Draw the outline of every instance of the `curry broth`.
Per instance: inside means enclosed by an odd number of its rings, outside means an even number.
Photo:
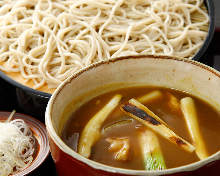
[[[190,95],[176,90],[151,87],[136,87],[134,88],[130,88],[122,89],[101,95],[91,100],[82,106],[75,112],[72,114],[70,119],[64,129],[61,136],[68,146],[77,151],[77,146],[80,134],[89,119],[94,115],[116,94],[120,94],[123,96],[121,103],[125,102],[131,98],[142,96],[153,90],[160,90],[164,95],[163,97],[147,103],[146,106],[150,109],[168,124],[169,128],[189,142],[192,143],[192,141],[185,122],[182,112],[173,110],[167,103],[167,92],[172,93],[176,98],[180,99]],[[109,116],[103,124],[102,127],[102,134],[100,139],[96,142],[92,148],[90,159],[108,165],[122,168],[143,170],[144,166],[141,155],[140,157],[139,142],[137,136],[138,131],[142,130],[146,127],[121,112],[118,106]],[[201,132],[209,155],[213,154],[220,150],[220,136],[219,132],[220,124],[220,112],[217,111],[205,102],[195,97],[191,96],[195,101],[199,122]],[[190,153],[184,151],[177,146],[171,143],[158,135],[158,137],[167,168],[172,168],[192,163],[200,160],[195,153],[196,152]],[[108,150],[109,144],[105,139],[109,137],[129,137],[130,141],[130,147],[129,156],[127,161],[116,161],[114,158],[113,153]],[[124,119],[132,119],[132,123],[125,124],[111,128],[105,128],[114,123],[114,122]]]

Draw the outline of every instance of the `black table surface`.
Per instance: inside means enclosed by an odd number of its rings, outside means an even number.
[[[220,71],[220,0],[213,0],[215,5],[215,19],[216,28],[214,36],[212,41],[208,49],[204,55],[199,61],[212,67]],[[11,85],[4,81],[4,80],[0,79],[0,89],[1,87],[0,95],[1,99],[0,104],[0,111],[11,111],[15,108],[17,112],[27,114],[27,113],[22,110],[19,106],[17,101],[16,92],[15,88]],[[44,163],[33,172],[28,175],[32,176],[36,176],[45,175],[49,173],[50,176],[56,176],[56,172],[55,165],[50,154],[47,158]]]

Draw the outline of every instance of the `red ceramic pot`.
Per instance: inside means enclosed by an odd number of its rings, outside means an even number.
[[[220,167],[220,151],[204,160],[184,166],[176,168],[168,169],[161,171],[141,171],[116,168],[95,162],[85,158],[75,152],[64,143],[60,137],[61,132],[71,113],[84,103],[93,97],[115,89],[131,86],[159,86],[176,89],[181,91],[185,91],[191,94],[201,98],[211,104],[216,108],[220,108],[220,96],[219,92],[220,86],[220,73],[217,71],[207,66],[195,61],[178,58],[159,56],[129,56],[105,61],[92,65],[81,70],[61,84],[52,96],[48,104],[46,112],[46,125],[50,140],[50,148],[57,170],[59,176],[70,176],[74,175],[81,176],[110,176],[114,175],[118,176],[123,175],[141,175],[154,176],[159,175],[182,176],[190,175],[191,176],[203,176],[220,175],[218,174]]]

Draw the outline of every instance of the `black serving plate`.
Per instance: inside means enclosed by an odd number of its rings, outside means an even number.
[[[209,15],[210,19],[210,23],[208,31],[208,34],[202,47],[201,48],[196,54],[193,58],[193,60],[199,61],[200,59],[204,54],[207,50],[212,40],[215,29],[215,8],[213,0],[206,0],[204,1],[208,10]]]
[[[50,94],[44,94],[46,98],[45,97],[45,101],[40,101],[36,99],[31,98],[33,94],[31,93],[37,93],[35,92],[29,92],[27,93],[26,89],[20,89],[16,87],[12,84],[5,80],[1,78],[0,79],[0,95],[1,99],[0,104],[0,110],[3,111],[11,111],[14,109],[18,112],[27,114],[39,119],[43,122],[44,122],[44,115],[46,104],[50,97]],[[216,14],[215,17],[215,23],[216,27],[215,31],[214,36],[209,46],[206,51],[200,59],[199,61],[212,67],[220,71],[220,0],[213,0],[215,7]],[[33,176],[46,175],[48,172],[50,176],[56,176],[55,164],[54,163],[51,156],[49,156],[43,164],[37,169],[32,173],[31,172],[30,176]],[[29,106],[33,104],[37,107],[35,111],[31,110]],[[208,176],[215,176],[210,173],[210,175]],[[30,109],[29,111],[26,110]]]

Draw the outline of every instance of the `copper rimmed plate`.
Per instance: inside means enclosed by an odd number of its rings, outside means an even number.
[[[36,148],[37,148],[33,162],[28,166],[21,171],[13,175],[14,176],[21,176],[26,175],[30,173],[40,166],[45,160],[47,157],[49,153],[49,143],[48,141],[46,129],[44,124],[36,119],[30,116],[24,114],[16,113],[15,113],[13,117],[13,119],[20,119],[24,120],[27,125],[29,126],[32,131],[35,138],[36,138],[37,142]],[[1,112],[0,110],[0,121],[2,121],[6,120],[9,116],[11,112]]]

